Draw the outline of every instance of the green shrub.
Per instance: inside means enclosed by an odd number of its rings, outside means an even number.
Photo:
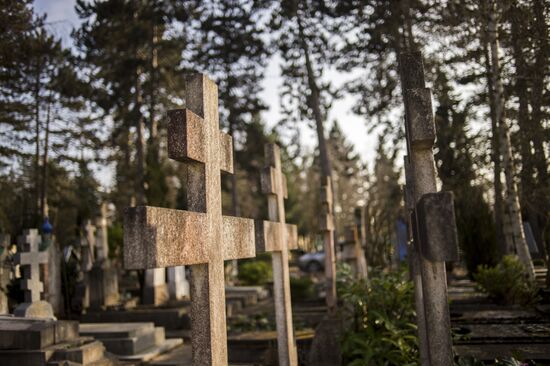
[[[529,305],[537,302],[537,289],[535,284],[528,277],[522,264],[516,256],[509,255],[504,257],[500,263],[493,267],[483,265],[478,267],[477,273],[473,276],[480,290],[487,293],[493,300],[499,304],[512,304]]]
[[[367,365],[371,366],[384,365],[418,365],[418,352],[413,295],[413,284],[406,279],[406,275],[404,271],[386,274],[370,272],[371,277],[368,283],[354,278],[349,268],[343,266],[338,274],[338,290],[340,298],[344,305],[344,318],[347,324],[342,338],[342,349],[344,364],[352,366]]]
[[[254,260],[250,261],[239,263],[239,268],[238,279],[242,284],[251,286],[256,285],[263,285],[271,279],[272,275],[272,271],[270,265],[264,261],[259,261]]]
[[[290,277],[291,298],[294,300],[306,300],[311,299],[315,297],[315,289],[313,281],[310,277],[305,276],[300,278]]]

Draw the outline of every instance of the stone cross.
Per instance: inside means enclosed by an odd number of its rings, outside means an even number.
[[[321,177],[321,212],[319,225],[320,232],[322,232],[324,236],[325,266],[326,288],[326,301],[329,313],[333,313],[336,309],[337,305],[336,284],[336,263],[334,247],[334,233],[333,200],[332,181],[330,176]]]
[[[190,211],[141,206],[126,209],[124,220],[124,261],[126,269],[136,269],[192,265],[191,298],[191,332],[193,365],[228,366],[224,276],[224,260],[255,257],[254,220],[227,216],[222,216],[220,171],[233,172],[232,149],[232,140],[230,136],[219,131],[218,93],[216,84],[203,75],[197,74],[186,78],[186,97],[187,109],[169,111],[168,138],[168,152],[170,158],[185,163],[187,171],[187,205]]]
[[[421,343],[427,341],[428,347],[420,345],[421,350],[427,348],[429,356],[429,365],[447,366],[453,364],[452,342],[447,292],[445,261],[456,259],[456,230],[451,198],[446,194],[432,194],[437,191],[435,166],[432,148],[435,140],[435,130],[430,89],[425,88],[423,64],[421,54],[416,53],[401,53],[399,61],[402,88],[405,106],[405,126],[407,141],[408,157],[405,163],[407,184],[412,200],[406,204],[414,209],[411,221],[413,225],[416,258],[421,278],[422,294],[424,306],[424,325],[420,324],[422,315],[418,318],[419,324],[419,339]],[[439,215],[444,215],[447,220],[440,220]],[[425,337],[420,331],[425,326]]]
[[[97,261],[101,263],[102,262],[108,259],[109,252],[108,241],[108,232],[107,209],[107,205],[105,202],[101,204],[101,215],[97,218],[96,222],[98,228],[96,232],[95,245]]]
[[[363,279],[367,278],[367,274],[366,261],[363,249],[361,246],[358,229],[357,229],[356,225],[345,227],[345,240],[343,245],[342,256],[342,260],[350,265],[354,274],[358,278]]]
[[[22,271],[21,288],[24,292],[24,296],[25,302],[16,308],[14,314],[18,316],[49,317],[53,317],[53,310],[50,304],[40,300],[41,293],[44,289],[44,285],[40,280],[40,264],[45,264],[49,261],[47,252],[39,252],[38,248],[41,242],[41,238],[37,229],[31,229],[25,231],[23,235],[18,238],[18,243],[19,249],[14,258],[16,264],[20,265]]]
[[[298,366],[298,360],[293,328],[288,259],[288,250],[298,248],[297,227],[285,223],[285,214],[284,199],[288,197],[286,179],[282,172],[279,146],[272,144],[265,144],[265,150],[266,166],[262,172],[261,177],[262,192],[268,196],[268,211],[269,221],[256,221],[256,252],[272,252],[272,262],[278,345],[279,366]]]
[[[93,265],[94,261],[94,251],[96,239],[95,237],[96,229],[89,219],[84,226],[85,237],[81,239],[81,258],[82,266],[81,270],[85,272],[90,271]]]

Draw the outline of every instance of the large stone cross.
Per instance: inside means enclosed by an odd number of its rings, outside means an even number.
[[[39,246],[41,242],[41,238],[36,229],[25,230],[23,235],[18,238],[18,251],[15,256],[15,263],[21,266],[22,273],[21,288],[24,292],[24,296],[25,302],[17,307],[13,313],[17,316],[53,317],[53,311],[50,304],[40,300],[40,295],[44,290],[44,286],[40,279],[40,264],[44,264],[48,262],[48,252],[39,252]]]
[[[286,179],[282,172],[279,146],[272,144],[266,144],[265,149],[266,166],[262,172],[261,179],[262,192],[268,195],[268,211],[269,221],[256,221],[256,248],[258,252],[272,252],[272,261],[276,318],[278,344],[279,366],[298,366],[297,353],[293,330],[288,258],[288,250],[298,248],[297,229],[296,225],[285,224],[285,214],[284,199],[288,197]]]
[[[187,203],[189,211],[143,206],[127,209],[125,213],[124,248],[125,268],[138,269],[187,265],[192,265],[191,298],[191,331],[193,365],[228,366],[224,277],[224,260],[255,257],[254,226],[253,220],[222,215],[220,171],[233,172],[232,149],[232,140],[230,136],[219,131],[218,96],[216,84],[203,75],[197,74],[186,78],[186,97],[187,109],[169,111],[168,140],[169,158],[185,163],[187,171]]]
[[[326,301],[329,312],[331,313],[335,311],[337,306],[336,283],[336,263],[334,247],[334,232],[333,201],[332,181],[330,176],[321,177],[321,211],[319,224],[319,228],[324,237],[325,263],[326,293]]]

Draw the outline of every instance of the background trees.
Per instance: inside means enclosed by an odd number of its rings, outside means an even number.
[[[54,37],[47,19],[34,13],[31,1],[4,0],[0,12],[0,230],[15,233],[25,227],[38,225],[48,215],[63,242],[69,242],[80,222],[95,215],[99,201],[106,199],[114,203],[119,213],[127,205],[144,203],[179,208],[186,175],[166,158],[165,111],[184,105],[182,75],[192,70],[208,73],[220,86],[221,125],[234,136],[236,175],[223,181],[225,212],[260,218],[265,214],[265,200],[259,193],[259,169],[262,165],[264,141],[277,141],[283,145],[284,168],[289,178],[288,220],[299,224],[301,234],[316,242],[319,175],[334,175],[338,230],[351,223],[357,203],[365,206],[370,262],[382,266],[389,263],[395,241],[395,222],[401,213],[403,125],[396,56],[404,50],[420,50],[425,54],[427,78],[433,91],[437,131],[436,158],[442,189],[454,190],[461,244],[471,272],[481,263],[493,263],[499,253],[514,252],[523,221],[530,223],[542,259],[547,260],[550,247],[548,154],[550,147],[549,123],[548,8],[543,1],[450,0],[442,4],[425,0],[322,2],[305,0],[141,1],[132,0],[76,1],[76,12],[80,19],[68,43]],[[354,99],[353,113],[360,115],[379,142],[370,161],[365,161],[342,131],[345,120],[329,121],[329,113],[335,102],[345,97]],[[270,62],[280,71],[280,101],[261,98],[265,82]],[[315,147],[299,145],[300,135],[309,128],[316,133]],[[280,121],[266,120],[264,110],[275,104],[281,105]]]

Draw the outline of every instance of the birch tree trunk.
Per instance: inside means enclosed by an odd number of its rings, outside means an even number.
[[[494,89],[493,96],[496,119],[505,175],[506,193],[505,206],[505,211],[508,223],[504,229],[507,250],[514,249],[524,266],[526,271],[530,278],[534,279],[534,270],[524,233],[520,207],[516,185],[514,180],[515,176],[515,170],[508,131],[505,116],[505,105],[504,90],[500,74],[499,51],[498,22],[500,10],[496,0],[491,0],[488,13],[488,32],[490,49],[491,69],[491,78]]]

